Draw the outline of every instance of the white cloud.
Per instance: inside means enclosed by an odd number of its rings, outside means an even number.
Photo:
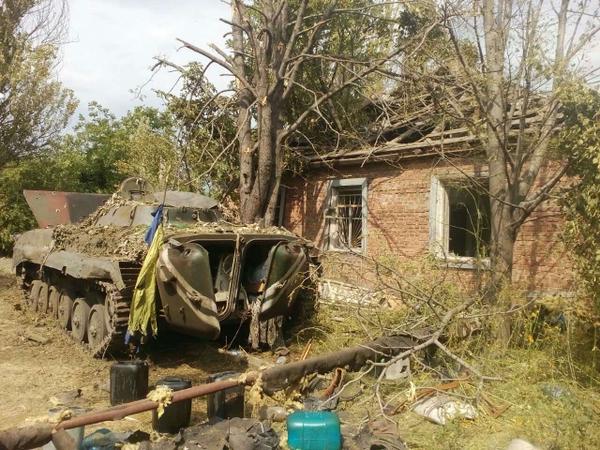
[[[229,16],[229,7],[219,0],[72,0],[70,4],[69,43],[64,46],[62,62],[59,75],[65,86],[73,89],[80,102],[79,112],[86,112],[88,102],[95,100],[119,116],[142,102],[132,91],[148,82],[152,74],[150,69],[155,62],[153,58],[160,55],[179,64],[200,59],[199,55],[184,49],[178,51],[178,37],[203,47],[210,43],[223,45],[228,26],[218,19]],[[160,107],[160,102],[151,89],[169,90],[177,80],[177,75],[162,70],[140,91],[144,97],[143,103]],[[220,76],[220,70],[212,70],[208,76],[220,88],[227,84],[228,78]]]

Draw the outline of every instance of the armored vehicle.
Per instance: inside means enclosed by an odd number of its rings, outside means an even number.
[[[236,225],[223,220],[218,203],[211,198],[198,194],[174,191],[156,192],[143,179],[133,178],[124,181],[114,196],[25,190],[25,196],[41,228],[22,233],[15,239],[13,265],[24,293],[26,306],[38,314],[51,317],[78,342],[87,347],[95,357],[123,350],[126,341],[132,299],[148,247],[143,239],[156,214],[162,214],[164,237],[160,245],[155,271],[156,307],[157,323],[184,334],[213,339],[219,336],[223,325],[254,321],[257,328],[252,345],[274,344],[265,329],[290,312],[308,270],[308,249],[307,242],[283,229]]]

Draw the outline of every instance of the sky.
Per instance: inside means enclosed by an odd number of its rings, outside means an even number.
[[[86,114],[88,102],[96,101],[120,117],[135,106],[143,104],[160,107],[162,103],[152,89],[170,90],[177,80],[177,75],[164,69],[152,78],[153,57],[160,56],[179,64],[195,60],[206,62],[201,56],[189,50],[179,49],[178,37],[205,49],[209,43],[223,45],[228,26],[218,19],[229,16],[229,7],[219,0],[70,0],[69,39],[63,50],[59,76],[64,85],[73,90],[80,102],[78,112]],[[211,70],[207,76],[218,87],[225,87],[230,78],[222,76],[223,70]],[[141,87],[142,99],[134,92]]]

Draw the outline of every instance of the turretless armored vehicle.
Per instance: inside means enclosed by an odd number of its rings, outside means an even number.
[[[164,205],[162,211],[164,235],[155,269],[157,322],[171,329],[185,334],[213,339],[219,336],[224,325],[252,321],[256,324],[253,345],[272,344],[267,328],[290,311],[308,271],[308,242],[282,229],[235,225],[222,220],[217,201],[203,195],[176,191],[156,192],[141,178],[124,180],[119,191],[112,196],[41,191],[25,191],[26,198],[41,228],[18,235],[14,247],[13,264],[25,295],[25,304],[38,314],[52,317],[80,343],[97,356],[123,350],[129,321],[131,301],[147,249],[144,237],[159,203]]]

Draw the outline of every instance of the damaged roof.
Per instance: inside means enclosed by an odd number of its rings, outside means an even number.
[[[338,165],[360,165],[377,162],[394,163],[404,159],[437,156],[446,156],[454,154],[474,154],[482,151],[485,134],[485,121],[480,118],[473,96],[460,89],[444,93],[443,99],[433,94],[414,100],[424,106],[409,112],[394,98],[386,100],[385,111],[371,127],[363,145],[357,147],[328,149],[320,153],[313,148],[305,150],[304,155],[310,167]],[[534,107],[528,108],[523,116],[518,105],[515,109],[508,132],[509,138],[516,137],[523,120],[526,127],[532,129],[534,124],[543,123],[545,112],[541,96]]]

